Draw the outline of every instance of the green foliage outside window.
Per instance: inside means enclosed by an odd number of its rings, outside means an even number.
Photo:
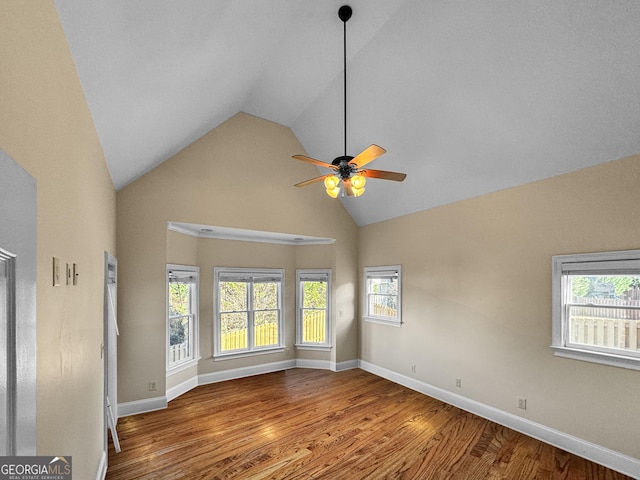
[[[169,316],[184,315],[190,313],[190,289],[188,283],[173,282],[169,284]]]
[[[278,296],[278,284],[274,282],[258,282],[251,284],[245,282],[219,281],[221,324],[222,333],[243,329],[247,328],[248,316],[248,294],[251,290],[253,294],[252,300],[254,315],[254,322],[256,326],[264,324],[277,322]]]
[[[326,308],[327,290],[327,283],[319,281],[305,281],[303,284],[303,308],[313,308],[324,309]]]
[[[272,282],[262,282],[253,284],[253,307],[254,311],[263,310],[273,310],[277,309],[277,304],[278,296],[277,298],[278,287],[276,283]]]
[[[191,293],[189,284],[178,282],[171,282],[169,285],[169,307],[170,329],[170,345],[176,345],[184,343],[188,336],[188,326],[189,318],[185,316],[191,314]]]
[[[572,293],[575,298],[621,298],[631,290],[640,288],[640,276],[627,276],[623,275],[605,276],[585,276],[571,275],[571,283]]]

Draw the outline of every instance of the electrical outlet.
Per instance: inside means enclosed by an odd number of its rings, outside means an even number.
[[[150,381],[149,384],[149,391],[157,391],[157,381]]]
[[[526,398],[520,397],[518,397],[517,402],[518,408],[521,409],[526,410],[527,406],[526,405]]]
[[[289,356],[291,353],[291,349],[288,347],[286,347],[285,350],[285,355]]]
[[[455,382],[456,386],[456,387],[461,388],[461,383],[462,383],[461,379],[457,378]]]
[[[411,370],[414,374],[416,371],[416,365],[414,364],[413,363],[410,367]]]

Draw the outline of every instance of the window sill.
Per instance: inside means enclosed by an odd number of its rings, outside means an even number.
[[[303,344],[295,344],[296,349],[301,350],[327,351],[331,351],[333,346],[329,345],[325,345]]]
[[[195,359],[189,360],[179,364],[169,367],[166,371],[166,375],[169,376],[173,375],[192,367],[198,365],[199,357]]]
[[[214,361],[219,361],[235,359],[245,357],[260,355],[276,353],[280,353],[285,351],[285,346],[279,346],[277,347],[250,351],[234,352],[230,353],[216,354],[215,353],[213,357]]]
[[[374,323],[395,327],[401,327],[403,323],[403,322],[395,320],[391,320],[375,317],[362,316],[363,320],[370,323]]]
[[[635,370],[640,370],[640,359],[633,357],[591,351],[565,347],[561,346],[550,346],[556,356],[594,363]]]

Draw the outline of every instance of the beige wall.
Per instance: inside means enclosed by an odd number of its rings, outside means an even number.
[[[103,306],[104,250],[115,254],[115,193],[94,127],[53,2],[3,1],[0,5],[0,59],[0,146],[37,181],[37,429],[38,455],[73,455],[74,478],[95,478],[103,448],[103,363],[100,346],[103,340]],[[52,287],[51,268],[53,256],[59,257],[63,263],[74,262],[79,265],[79,285],[75,287]]]
[[[186,265],[193,266],[197,266],[198,259],[197,255],[198,243],[198,238],[193,236],[170,230],[167,230],[167,255],[166,262],[172,264]]]
[[[628,455],[640,459],[638,403],[640,396],[639,372],[556,357],[549,347],[551,343],[551,255],[640,248],[640,216],[636,213],[640,200],[640,157],[633,157],[361,228],[359,232],[359,267],[392,264],[403,265],[403,328],[363,323],[359,355],[363,360],[422,381]],[[516,397],[527,397],[527,411],[517,409]],[[462,379],[462,388],[455,388],[455,378]],[[416,374],[410,372],[411,364],[416,364]]]
[[[340,203],[326,196],[321,186],[302,189],[292,187],[296,183],[319,174],[315,167],[291,159],[291,155],[304,152],[292,132],[286,127],[245,114],[239,113],[166,162],[117,193],[117,233],[120,281],[119,318],[121,335],[119,341],[119,393],[121,402],[149,399],[164,394],[167,387],[175,386],[174,380],[165,383],[165,268],[168,260],[177,261],[174,245],[184,240],[167,233],[167,222],[171,221],[334,238],[337,242],[331,248],[317,250],[317,267],[332,267],[337,281],[335,287],[354,294],[357,275],[356,260],[357,227]],[[299,256],[294,247],[200,239],[198,243],[198,263],[201,268],[201,352],[200,373],[282,360],[284,354],[263,355],[242,360],[215,362],[211,361],[212,295],[212,265],[249,266],[247,261],[268,261],[271,266],[276,266],[270,258],[287,270],[287,278],[294,279]],[[334,350],[322,358],[357,359],[356,313],[351,308],[345,308],[336,330],[344,334],[336,339]],[[293,330],[287,327],[287,345],[293,349]],[[148,384],[152,379],[158,382],[158,392],[148,392]],[[296,318],[292,309],[286,318]]]

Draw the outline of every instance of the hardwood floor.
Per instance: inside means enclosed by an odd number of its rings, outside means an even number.
[[[119,419],[118,430],[122,452],[117,454],[110,443],[107,480],[162,479],[345,479],[460,479],[469,480],[492,479],[595,479],[618,480],[630,478],[481,418],[358,369],[337,373],[321,370],[294,369],[198,387],[171,402],[168,409]]]

